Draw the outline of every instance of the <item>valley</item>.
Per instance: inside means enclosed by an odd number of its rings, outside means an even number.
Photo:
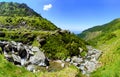
[[[40,15],[33,10],[25,4],[23,3],[5,2],[1,2],[0,5],[0,54],[0,70],[0,77],[30,77],[28,76],[35,77],[120,77],[120,68],[119,70],[120,62],[119,60],[120,56],[120,20],[119,18],[105,24],[93,27],[86,30],[85,30],[79,34],[78,35],[73,33],[68,30],[63,30],[59,28],[53,23]]]

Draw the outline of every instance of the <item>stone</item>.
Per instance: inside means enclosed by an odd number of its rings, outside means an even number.
[[[45,62],[46,66],[49,66],[50,65],[49,62],[48,58],[45,58]]]
[[[18,44],[14,41],[11,41],[12,46],[13,45],[17,45]]]
[[[61,66],[63,69],[65,67],[65,63],[62,63]]]
[[[8,53],[8,52],[12,52],[12,45],[11,44],[7,44],[6,46],[5,44],[4,51]]]
[[[69,62],[72,60],[69,58],[68,58],[64,61]]]
[[[2,49],[3,52],[4,50],[5,45],[7,45],[7,44],[0,41],[0,46]]]
[[[33,46],[31,50],[34,52],[39,52],[40,51],[39,48],[34,46],[34,48]]]
[[[28,65],[27,68],[27,70],[31,71],[32,73],[35,68],[35,65]]]
[[[93,62],[89,61],[85,63],[85,66],[87,69],[87,71],[85,72],[90,73],[96,69],[96,64]]]
[[[73,63],[80,63],[84,60],[82,58],[75,56],[73,56],[71,60]]]
[[[25,59],[21,59],[21,64],[23,67],[26,63],[26,60]]]
[[[22,58],[27,58],[27,51],[24,49],[22,49],[18,51],[18,55]]]
[[[18,53],[18,55],[22,58],[27,58],[28,55],[26,50],[23,44],[22,43],[18,43],[17,47]]]
[[[34,72],[36,72],[36,70],[35,66],[49,66],[49,62],[48,58],[46,58],[43,52],[42,53],[38,47],[34,47],[22,44],[23,43],[19,43],[14,41],[8,42],[4,41],[0,41],[0,46],[6,59],[11,62],[12,62],[16,65],[20,65],[26,67],[27,70]]]
[[[43,52],[39,51],[38,52],[37,51],[33,57],[30,57],[30,62],[33,64],[42,66],[46,66],[45,61],[45,56]]]
[[[12,46],[12,51],[17,52],[18,52],[17,47],[18,46]]]
[[[21,64],[21,58],[18,56],[14,54],[12,54],[12,58],[13,58],[15,64]]]
[[[79,64],[77,63],[71,63],[75,66],[77,66]]]

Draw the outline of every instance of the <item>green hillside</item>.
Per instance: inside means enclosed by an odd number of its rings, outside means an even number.
[[[1,9],[0,14],[2,16],[40,16],[40,15],[26,5],[27,4],[22,3],[22,4],[10,2],[0,2],[0,11]]]
[[[89,29],[82,32],[79,36],[85,39],[88,43],[101,50],[102,50],[103,54],[99,60],[100,60],[102,65],[99,69],[92,73],[91,77],[120,77],[120,68],[119,70],[120,64],[120,49],[119,51],[120,47],[120,19],[116,19],[106,24],[99,26],[94,27]]]
[[[51,22],[48,20],[44,18],[26,5],[22,3],[22,4],[10,2],[0,2],[0,41],[10,41],[21,42],[26,45],[30,45],[39,47],[39,49],[41,49],[49,59],[54,60],[58,59],[63,60],[64,60],[69,57],[81,55],[83,58],[87,51],[87,49],[85,43],[85,41],[78,37],[74,34],[66,30],[63,30],[59,28]],[[0,77],[30,77],[28,76],[35,77],[75,77],[78,75],[81,75],[79,71],[76,67],[72,66],[67,67],[62,69],[62,70],[54,72],[50,72],[44,71],[44,70],[38,73],[33,73],[29,72],[24,68],[18,67],[9,62],[5,60],[3,55],[0,55],[0,68],[2,69],[0,72]],[[78,52],[80,51],[79,48],[80,48],[84,49],[82,53]]]
[[[83,75],[79,74],[79,70],[74,66],[72,66],[65,68],[62,70],[54,72],[49,72],[45,71],[47,72],[43,71],[37,73],[33,73],[28,71],[23,67],[20,67],[16,66],[12,63],[9,62],[5,59],[4,59],[3,55],[0,55],[0,70],[1,68],[0,73],[0,77],[72,77],[70,76],[75,77],[78,75],[78,76],[82,75],[81,76]]]
[[[56,27],[53,23],[44,18],[31,9],[25,4],[22,3],[22,4],[10,2],[1,2],[0,5],[1,10],[0,15],[0,40],[5,41],[10,41],[12,40],[26,44],[37,46],[45,51],[45,54],[49,57],[47,58],[56,59],[64,59],[68,57],[76,55],[80,55],[78,47],[82,47],[85,52],[87,50],[85,45],[84,41],[80,39],[80,38],[73,34],[68,31],[64,30],[60,30],[62,29]],[[41,39],[44,40],[41,45],[40,41]],[[13,12],[15,13],[12,13]]]

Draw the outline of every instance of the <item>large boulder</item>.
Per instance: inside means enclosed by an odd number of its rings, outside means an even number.
[[[19,65],[24,66],[30,71],[34,72],[36,70],[35,66],[38,66],[36,67],[41,66],[49,66],[49,62],[48,58],[46,58],[43,52],[42,53],[38,47],[36,47],[25,45],[21,43],[13,41],[9,42],[4,41],[0,41],[0,46],[3,52],[5,57],[8,61],[12,62],[16,65]]]
[[[34,56],[30,57],[30,62],[33,64],[41,66],[46,66],[45,62],[46,58],[43,52],[39,51],[37,51]]]

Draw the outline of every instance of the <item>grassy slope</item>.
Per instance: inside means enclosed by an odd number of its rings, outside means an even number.
[[[60,29],[56,27],[53,23],[44,18],[38,14],[33,10],[29,8],[26,4],[22,4],[9,2],[0,2],[0,40],[12,41],[10,40],[12,40],[35,46],[37,46],[45,51],[46,56],[51,59],[64,59],[69,56],[78,55],[83,55],[79,53],[79,47],[83,48],[85,53],[87,50],[84,41],[79,38],[73,34],[69,33],[70,32],[60,33],[56,33],[57,30],[61,30]],[[75,77],[78,73],[78,76],[81,76],[80,72],[74,67],[68,67],[60,71],[54,72],[46,72],[36,73],[34,74],[25,70],[24,68],[19,68],[8,62],[0,55],[0,69],[1,67],[0,73],[0,77],[72,77],[70,76]],[[42,47],[37,39],[46,39],[46,42]]]
[[[33,73],[28,71],[24,68],[22,67],[18,67],[7,61],[5,60],[7,59],[4,59],[3,55],[0,55],[0,77],[78,77],[76,76],[80,77],[78,76],[84,77],[84,76],[80,74],[78,69],[74,66],[67,67],[62,70],[55,72],[43,72]]]
[[[10,64],[7,60],[6,62],[6,59],[4,59],[3,55],[0,55],[0,77],[28,77],[29,76],[34,77],[36,76],[32,73],[28,71],[24,68],[21,68],[16,66],[11,63]]]
[[[99,60],[101,61],[102,65],[102,67],[98,69],[90,75],[92,76],[90,77],[120,77],[120,67],[119,69],[120,65],[120,19],[116,19],[109,23],[99,27],[95,27],[87,30],[83,32],[85,33],[81,35],[84,37],[82,38],[85,38],[90,44],[99,49],[102,50],[103,54],[100,58]],[[91,32],[91,35],[95,35],[93,34],[97,32],[101,32],[99,33],[95,36],[91,36],[87,34],[90,34]],[[87,36],[87,39],[86,37]]]
[[[97,46],[99,49],[103,51],[103,55],[101,56],[100,61],[102,62],[103,66],[97,70],[98,71],[93,72],[92,77],[120,77],[120,67],[119,69],[120,65],[120,30],[119,30],[112,32],[116,34],[116,37],[109,40],[104,43]]]

